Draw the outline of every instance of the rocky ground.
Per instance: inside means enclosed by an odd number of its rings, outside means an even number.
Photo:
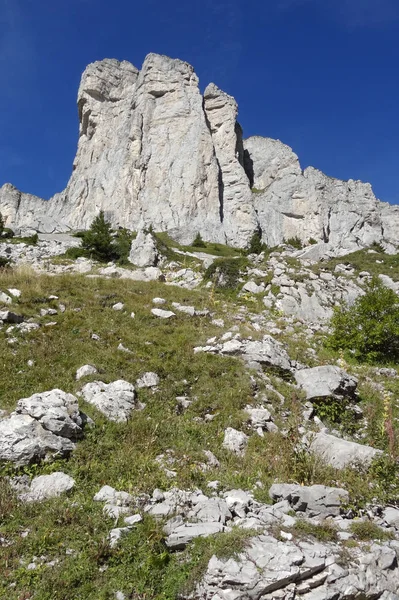
[[[79,239],[51,237],[34,245],[1,243],[0,256],[10,258],[14,268],[0,272],[0,307],[2,355],[0,374],[0,458],[3,477],[0,484],[0,557],[4,566],[0,580],[0,596],[13,600],[120,599],[285,600],[394,600],[399,598],[399,559],[398,373],[396,364],[366,365],[326,346],[333,307],[362,295],[365,284],[375,273],[397,293],[399,286],[398,256],[385,254],[377,247],[314,263],[308,250],[286,246],[247,257],[218,245],[186,248],[143,236],[132,246],[133,265],[100,264],[86,258],[66,259],[66,248],[79,245]],[[223,256],[239,265],[235,286],[223,287],[223,279],[232,274],[208,268]]]

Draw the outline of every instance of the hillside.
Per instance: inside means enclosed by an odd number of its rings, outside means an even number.
[[[141,599],[262,600],[302,598],[306,600],[398,600],[399,559],[399,379],[396,361],[387,355],[372,364],[328,345],[333,308],[361,297],[374,274],[396,293],[399,289],[399,255],[387,254],[378,246],[317,262],[302,257],[303,249],[288,244],[247,255],[233,248],[212,243],[185,248],[163,234],[148,234],[141,246],[136,243],[136,261],[145,256],[144,264],[99,263],[88,257],[69,258],[67,248],[80,246],[78,238],[43,239],[34,245],[0,242],[0,256],[11,258],[11,267],[0,270],[0,305],[2,357],[0,372],[0,453],[2,476],[0,483],[0,596],[10,600]],[[156,253],[147,259],[152,242]]]

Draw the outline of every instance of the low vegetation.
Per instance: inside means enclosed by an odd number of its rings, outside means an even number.
[[[395,361],[399,356],[399,297],[390,289],[384,286],[379,279],[375,277],[367,284],[365,294],[358,297],[351,306],[338,306],[331,321],[332,333],[328,341],[331,348],[348,350],[357,358],[369,362],[388,362]]]

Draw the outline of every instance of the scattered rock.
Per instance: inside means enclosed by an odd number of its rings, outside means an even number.
[[[156,387],[159,385],[160,379],[158,375],[156,373],[152,372],[146,372],[143,376],[136,381],[136,387],[140,389],[143,388],[151,388]]]
[[[93,405],[108,418],[112,421],[119,422],[126,422],[132,412],[136,407],[136,393],[133,385],[123,380],[118,380],[108,384],[98,381],[86,384],[82,389],[81,393],[84,399],[88,402]]]
[[[153,315],[163,319],[168,319],[172,317],[176,316],[174,312],[161,309],[152,309],[151,312]]]
[[[247,435],[233,428],[230,427],[225,430],[224,440],[223,443],[223,447],[238,455],[242,455],[245,454],[246,447],[249,439]]]
[[[75,481],[73,478],[62,472],[55,472],[49,475],[42,475],[34,478],[30,485],[29,491],[25,494],[20,495],[20,499],[27,502],[32,502],[41,501],[60,496],[60,495],[69,491],[75,486]]]
[[[98,370],[97,372],[97,368],[91,365],[87,364],[79,368],[76,373],[76,380],[79,380],[87,376],[97,374]]]
[[[369,467],[373,459],[381,453],[381,451],[366,445],[362,445],[351,441],[344,440],[323,432],[319,432],[315,437],[310,446],[310,450],[322,458],[326,463],[335,468],[342,469],[351,465],[358,465],[364,468]]]
[[[298,385],[305,391],[307,400],[311,400],[316,398],[337,397],[353,397],[356,391],[357,385],[357,379],[347,373],[342,369],[337,366],[327,365],[306,369],[301,369],[295,373],[295,378]]]
[[[349,499],[349,495],[346,490],[339,488],[334,488],[321,485],[306,486],[302,486],[294,484],[273,484],[269,490],[269,494],[272,499],[276,501],[287,500],[294,511],[305,513],[309,517],[322,516],[320,517],[337,516],[340,514],[340,508],[342,503],[348,503]]]

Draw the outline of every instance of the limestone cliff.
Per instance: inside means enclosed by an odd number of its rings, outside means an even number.
[[[399,209],[380,202],[375,198],[370,185],[355,181],[345,182],[330,178],[312,167],[302,171],[297,157],[289,147],[276,140],[254,136],[243,142],[241,129],[237,121],[237,105],[234,99],[211,83],[201,95],[196,74],[189,63],[150,53],[146,58],[140,71],[128,62],[106,59],[89,65],[83,73],[78,93],[79,139],[71,177],[65,190],[47,201],[20,192],[8,183],[0,189],[0,209],[8,226],[18,230],[34,229],[47,233],[88,227],[100,210],[104,210],[109,222],[136,230],[152,225],[155,231],[166,231],[183,243],[190,243],[198,231],[205,240],[246,247],[254,231],[261,230],[264,241],[272,246],[297,236],[306,244],[311,238],[320,243],[311,251],[321,254],[328,250],[334,253],[344,253],[376,241],[383,242],[391,249],[399,240]]]

